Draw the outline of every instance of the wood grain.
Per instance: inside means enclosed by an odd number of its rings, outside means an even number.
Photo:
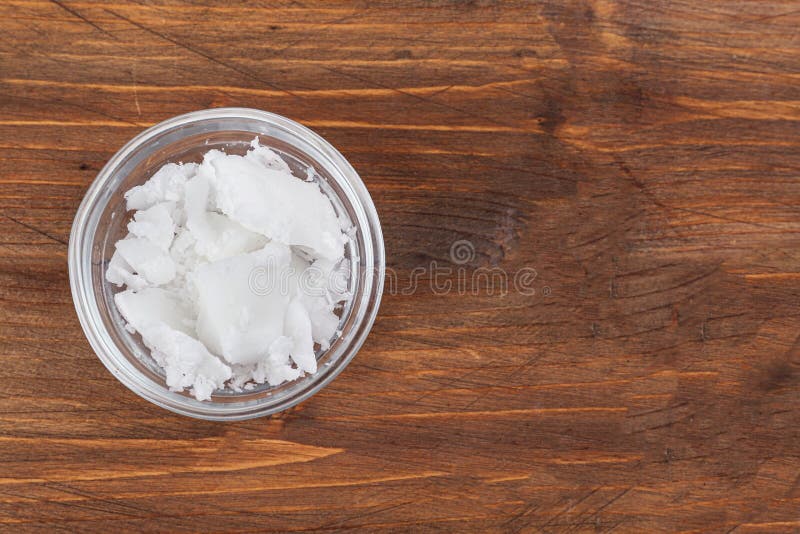
[[[800,532],[800,339],[798,335],[800,284],[800,8],[796,2],[723,0],[718,2],[581,0],[525,2],[240,2],[5,0],[0,12],[0,531],[311,531],[602,532]],[[172,415],[131,394],[102,367],[80,331],[68,288],[66,245],[74,213],[89,183],[112,153],[144,127],[180,113],[215,106],[247,106],[281,113],[314,128],[340,149],[362,175],[382,217],[389,264],[398,286],[386,295],[372,334],[358,357],[334,383],[299,407],[275,417],[233,424],[203,422]],[[401,291],[419,267],[451,265],[450,246],[468,239],[476,253],[464,269],[536,270],[535,295],[433,291],[428,271],[414,292]]]

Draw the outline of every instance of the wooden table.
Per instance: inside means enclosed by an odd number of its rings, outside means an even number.
[[[0,12],[0,530],[49,532],[330,530],[495,532],[800,531],[800,209],[800,7],[797,2],[685,1],[391,2],[388,6],[298,1],[223,3],[162,1],[5,0]],[[320,132],[344,153],[365,180],[382,219],[391,278],[378,318],[364,349],[338,379],[312,399],[277,417],[227,424],[191,420],[156,408],[125,389],[94,356],[78,324],[68,286],[66,245],[76,207],[99,169],[122,144],[149,125],[180,113],[217,106],[248,106],[282,113]]]

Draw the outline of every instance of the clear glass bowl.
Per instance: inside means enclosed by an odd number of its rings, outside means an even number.
[[[383,289],[385,262],[383,238],[378,216],[368,191],[354,169],[336,149],[314,132],[287,118],[259,110],[240,108],[220,108],[193,112],[164,121],[139,134],[114,155],[101,171],[87,192],[77,212],[70,236],[68,265],[73,299],[83,329],[92,347],[106,367],[124,384],[138,395],[164,408],[182,414],[207,420],[239,420],[272,414],[286,409],[308,398],[326,385],[345,368],[362,345],[375,319]],[[105,280],[105,271],[116,241],[125,236],[130,214],[125,212],[124,191],[144,182],[164,164],[170,162],[199,162],[207,150],[224,147],[227,152],[243,154],[257,135],[262,144],[278,151],[302,177],[310,165],[315,169],[321,188],[330,198],[339,216],[348,220],[358,229],[345,254],[351,265],[350,288],[354,298],[343,310],[340,322],[341,333],[326,351],[317,351],[318,373],[275,387],[264,385],[242,392],[217,390],[209,401],[198,401],[186,392],[173,392],[167,388],[162,371],[153,361],[138,335],[128,333],[113,301],[113,294],[120,290]]]

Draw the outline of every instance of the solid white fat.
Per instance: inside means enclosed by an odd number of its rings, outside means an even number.
[[[245,156],[227,156],[218,151],[211,151],[205,158],[198,172],[200,176],[207,177],[214,188],[217,205],[220,211],[250,230],[286,244],[300,246],[314,253],[318,257],[333,259],[342,258],[345,238],[330,200],[323,195],[316,183],[302,181],[285,171],[266,167],[262,162],[262,158],[252,156],[252,152]]]
[[[334,336],[339,324],[339,317],[333,313],[334,308],[334,304],[328,303],[327,298],[303,295],[302,302],[308,314],[312,333],[313,341],[320,344],[322,350],[327,350],[330,345],[330,341]]]
[[[194,322],[191,308],[178,295],[157,287],[148,287],[137,291],[127,290],[116,294],[114,298],[117,308],[134,330],[142,332],[149,326],[158,323],[163,323],[172,328],[191,335],[194,328]]]
[[[288,274],[291,253],[288,246],[269,242],[262,250],[200,265],[194,272],[194,283],[197,293],[197,337],[212,351],[232,363],[255,363],[266,354],[271,343],[283,333],[283,324],[289,297],[279,286],[282,272]]]
[[[207,152],[201,164],[165,164],[145,184],[133,188],[125,194],[128,210],[134,210],[127,237],[119,241],[106,270],[106,280],[125,289],[115,295],[115,303],[129,330],[140,335],[156,363],[164,369],[167,385],[174,390],[188,389],[199,400],[209,399],[215,390],[227,387],[237,391],[252,389],[257,384],[277,385],[317,371],[317,353],[328,349],[338,332],[341,317],[335,312],[351,298],[348,284],[350,273],[344,247],[350,238],[328,198],[314,179],[313,169],[304,170],[304,179],[294,176],[285,160],[255,140],[244,157],[214,150]]]
[[[209,400],[214,390],[222,388],[232,375],[231,368],[207,350],[203,344],[191,336],[160,323],[145,330],[142,334],[144,342],[151,348],[153,358],[164,368],[167,386],[176,392],[186,388],[192,388],[192,392],[198,400]]]
[[[208,211],[210,187],[207,179],[203,176],[196,176],[187,183],[184,210],[186,214],[186,228],[190,230],[196,242],[196,252],[210,260],[218,260],[233,256],[239,253],[253,251],[264,246],[269,241],[265,236],[250,231],[228,217],[213,211]]]
[[[284,330],[286,337],[292,340],[292,347],[290,353],[292,359],[299,369],[311,373],[317,372],[317,364],[313,348],[313,341],[311,324],[307,310],[303,305],[300,297],[295,297],[290,301],[285,313],[285,326]]]
[[[115,252],[112,257],[108,265],[106,273],[106,279],[110,282],[118,286],[124,285],[133,290],[138,290],[147,287],[148,283],[142,276],[134,273],[134,269],[125,260],[119,252]]]
[[[183,165],[179,164],[169,163],[162,167],[143,185],[134,187],[124,194],[128,210],[141,210],[146,209],[159,202],[170,201],[175,202],[183,198],[185,185],[188,177],[193,176],[197,169],[197,164],[192,163]]]
[[[168,202],[162,202],[154,205],[147,209],[137,211],[134,215],[134,220],[128,224],[128,229],[130,233],[138,237],[144,238],[156,245],[164,251],[168,250],[173,240],[175,230],[172,215],[174,208],[174,203]]]
[[[128,265],[151,284],[156,285],[165,284],[173,279],[176,271],[174,262],[167,252],[147,238],[133,237],[128,237],[117,242],[116,247],[117,251]]]

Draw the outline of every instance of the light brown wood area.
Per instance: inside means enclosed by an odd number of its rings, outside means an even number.
[[[361,2],[259,1],[240,2],[5,0],[0,5],[0,530],[12,532],[244,531],[661,532],[798,532],[800,519],[800,3],[787,1],[721,1]],[[349,159],[368,185],[382,220],[389,266],[399,282],[386,295],[369,341],[345,372],[317,396],[277,417],[228,424],[197,421],[171,414],[133,395],[105,370],[84,339],[69,294],[66,246],[73,216],[91,180],[115,151],[145,127],[182,112],[217,106],[248,106],[284,114],[320,132]],[[452,267],[451,245],[469,241],[464,272],[485,268],[528,274],[525,291],[435,291],[428,269],[414,291],[403,291],[417,268]]]

